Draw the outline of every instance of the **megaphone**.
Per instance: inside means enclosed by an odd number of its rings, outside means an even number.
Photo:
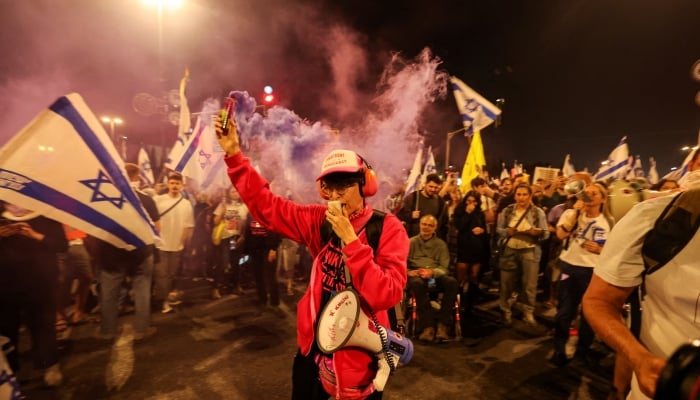
[[[569,195],[575,196],[577,198],[586,201],[584,198],[585,194],[584,190],[586,186],[585,182],[579,179],[575,179],[566,183],[564,187],[564,191]]]
[[[325,306],[321,313],[318,323],[316,335],[317,343],[321,351],[330,354],[344,347],[357,347],[371,351],[379,358],[378,364],[379,368],[373,383],[377,391],[383,391],[389,376],[398,365],[404,365],[411,361],[413,353],[413,343],[405,336],[379,325],[375,320],[371,321],[365,313],[361,310],[359,297],[353,289],[346,289],[337,293]]]

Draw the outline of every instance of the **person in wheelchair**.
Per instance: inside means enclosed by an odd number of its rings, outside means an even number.
[[[444,341],[449,340],[448,327],[452,322],[452,309],[451,305],[455,303],[458,289],[458,281],[447,273],[450,259],[447,244],[436,235],[437,219],[431,215],[425,215],[420,219],[419,234],[410,238],[408,261],[408,278],[407,287],[409,294],[415,296],[416,304],[417,321],[413,321],[420,332],[419,339],[424,342]],[[443,293],[442,307],[436,312],[431,305],[430,294],[435,292]],[[435,329],[437,321],[437,334]]]

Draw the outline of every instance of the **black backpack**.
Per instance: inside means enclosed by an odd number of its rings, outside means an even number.
[[[685,248],[700,227],[700,188],[683,192],[677,195],[662,212],[655,222],[653,227],[645,236],[641,252],[644,263],[644,270],[642,274],[642,283],[637,290],[631,294],[629,299],[631,316],[630,329],[635,337],[639,337],[641,326],[641,302],[646,294],[645,283],[646,276],[655,272],[663,267]]]

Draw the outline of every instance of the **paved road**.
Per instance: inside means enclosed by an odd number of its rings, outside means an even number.
[[[65,378],[64,386],[54,389],[42,389],[40,376],[25,368],[19,374],[23,390],[29,399],[184,399],[289,399],[291,364],[295,349],[294,306],[297,297],[286,296],[282,305],[285,315],[281,317],[270,312],[259,313],[254,306],[254,292],[240,296],[228,296],[216,301],[208,300],[208,288],[198,283],[187,290],[185,303],[173,314],[154,314],[154,324],[158,329],[157,335],[142,343],[133,343],[130,336],[130,315],[122,316],[125,327],[119,340],[113,344],[92,338],[96,325],[90,324],[74,327],[61,359]],[[498,324],[493,301],[480,305],[479,318],[471,334],[482,339],[470,347],[461,342],[428,345],[417,343],[411,364],[401,367],[389,380],[383,398],[388,400],[473,399],[605,399],[609,388],[613,359],[602,346],[596,347],[600,354],[599,365],[593,368],[573,363],[563,368],[554,368],[546,362],[552,345],[548,333],[552,316],[539,315],[540,326],[533,329],[516,320],[510,329]],[[24,365],[31,366],[26,348],[23,353]],[[22,350],[30,338],[23,336]]]

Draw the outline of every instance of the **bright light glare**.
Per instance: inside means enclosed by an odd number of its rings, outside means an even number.
[[[123,123],[123,120],[122,119],[118,117],[114,117],[113,120],[114,123],[119,125]]]
[[[268,85],[264,87],[264,93],[268,94],[272,94],[273,92],[273,88],[270,86]]]
[[[272,102],[274,100],[274,96],[271,94],[269,94],[264,97],[264,101],[268,103]]]
[[[161,8],[168,9],[174,9],[179,7],[184,4],[184,0],[142,0],[142,2],[148,6]]]

